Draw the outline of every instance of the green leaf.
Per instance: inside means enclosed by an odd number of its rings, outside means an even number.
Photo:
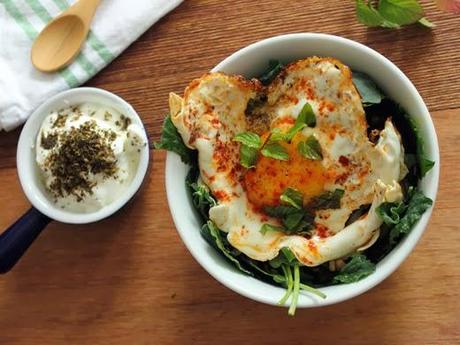
[[[402,216],[406,210],[407,206],[402,202],[396,203],[384,202],[375,210],[379,216],[384,222],[385,224],[390,225],[394,225],[399,223]]]
[[[292,206],[278,205],[280,206],[268,206],[264,208],[265,213],[270,216],[281,220],[283,225],[282,231],[288,234],[305,234],[313,228],[314,216],[308,212],[302,209],[298,209]]]
[[[285,230],[283,228],[279,226],[275,226],[270,224],[263,224],[259,231],[264,235],[268,232],[270,231],[281,232]]]
[[[303,204],[303,195],[298,190],[291,188],[286,188],[282,194],[281,193],[280,200],[284,203],[290,205],[298,209],[301,209]]]
[[[186,184],[189,189],[192,199],[194,205],[204,219],[208,219],[209,215],[209,208],[218,204],[211,194],[209,188],[205,184],[197,182],[197,178],[199,173],[197,169],[191,169],[186,179]]]
[[[314,127],[316,124],[316,117],[312,108],[310,104],[309,103],[305,103],[300,112],[296,120],[296,124],[305,124],[310,127]]]
[[[263,156],[279,160],[285,161],[289,160],[289,155],[285,148],[279,144],[275,142],[276,143],[269,143],[265,145],[264,146],[261,151],[261,153]]]
[[[338,284],[342,283],[346,284],[356,282],[372,274],[375,270],[375,264],[368,260],[363,254],[357,254],[352,256],[350,260],[339,272],[333,279],[333,282]]]
[[[258,150],[254,148],[244,145],[240,145],[240,164],[244,167],[248,169],[254,167],[256,163],[258,155]]]
[[[432,28],[436,26],[436,25],[427,19],[427,18],[424,17],[422,18],[417,22],[420,24],[428,28]]]
[[[381,26],[385,20],[377,10],[373,7],[371,3],[366,4],[363,0],[356,0],[356,13],[358,21],[363,24],[370,27],[374,27]]]
[[[426,174],[429,171],[434,167],[435,162],[431,160],[426,157],[425,146],[425,140],[422,134],[419,129],[415,119],[408,114],[401,108],[404,117],[407,121],[412,129],[416,137],[416,142],[417,146],[416,153],[418,165],[420,172],[420,177],[423,178]]]
[[[322,157],[322,152],[320,144],[316,138],[312,135],[311,135],[304,141],[299,142],[298,146],[297,147],[298,152],[305,158],[313,160],[322,160],[323,156]]]
[[[423,9],[417,0],[380,0],[379,2],[378,11],[383,18],[388,21],[399,25],[403,25],[415,23],[423,17]]]
[[[426,158],[422,156],[419,159],[419,163],[421,174],[422,177],[426,175],[426,173],[432,169],[434,167],[435,163],[435,162]]]
[[[266,71],[258,78],[264,86],[270,84],[273,79],[280,73],[283,68],[283,66],[280,61],[271,59],[270,61],[269,59],[269,65],[267,71]]]
[[[221,232],[215,225],[212,221],[209,221],[203,225],[202,230],[202,234],[207,240],[211,239],[214,243],[214,247],[217,247],[223,255],[241,271],[247,274],[253,276],[252,272],[251,272],[244,268],[242,266],[238,259],[236,259],[229,248],[225,246],[225,245],[220,232]]]
[[[289,248],[285,247],[283,247],[275,258],[269,261],[270,266],[274,268],[278,268],[282,266],[283,265],[291,266],[298,263],[298,262],[295,256]]]
[[[160,142],[153,143],[155,149],[162,149],[174,152],[179,155],[183,163],[191,165],[196,158],[196,152],[188,148],[184,143],[179,133],[173,123],[169,115],[165,117],[163,124],[161,137]]]
[[[249,132],[244,132],[236,135],[233,139],[233,141],[236,141],[242,143],[242,144],[251,148],[260,149],[260,148],[262,144],[260,136],[255,133]]]
[[[414,190],[411,194],[410,198],[407,205],[406,211],[400,220],[390,231],[390,244],[395,244],[400,237],[410,232],[410,231],[422,216],[426,210],[432,206],[433,201],[429,198],[425,196],[422,192],[418,190]]]
[[[362,102],[364,105],[375,104],[380,104],[384,96],[370,77],[364,73],[358,72],[353,71],[352,76],[353,82],[362,98]]]
[[[308,208],[317,210],[324,209],[338,209],[341,207],[340,202],[344,194],[344,190],[340,189],[336,189],[333,191],[328,191],[312,199],[308,205]]]

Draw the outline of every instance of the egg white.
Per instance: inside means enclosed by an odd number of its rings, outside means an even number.
[[[256,80],[249,81],[237,76],[228,76],[221,73],[209,73],[187,86],[183,99],[172,93],[170,97],[170,107],[172,119],[187,146],[198,151],[201,178],[218,200],[218,205],[210,209],[209,216],[220,229],[228,233],[227,238],[231,245],[255,260],[264,261],[275,258],[282,247],[289,247],[303,265],[313,266],[345,256],[374,240],[382,223],[375,210],[383,202],[402,199],[401,187],[398,183],[406,172],[403,160],[403,150],[399,136],[391,121],[387,121],[376,146],[367,138],[367,125],[359,94],[352,82],[350,69],[335,59],[313,57],[290,64],[272,83],[266,90]],[[232,140],[236,134],[247,131],[250,127],[245,113],[248,101],[264,91],[268,99],[262,110],[270,119],[272,126],[280,119],[287,117],[296,118],[306,102],[310,103],[316,115],[317,122],[314,128],[305,128],[302,133],[306,137],[312,135],[316,137],[322,148],[323,158],[322,163],[325,171],[332,171],[337,178],[329,180],[324,187],[327,192],[339,188],[345,190],[340,209],[318,211],[314,222],[328,229],[329,235],[325,237],[314,230],[310,238],[273,231],[261,234],[261,225],[275,221],[254,210],[241,183],[244,172],[239,165],[239,144]],[[352,211],[366,204],[371,204],[369,212],[359,220],[345,227],[345,223]],[[339,157],[346,157],[348,164],[344,165]]]

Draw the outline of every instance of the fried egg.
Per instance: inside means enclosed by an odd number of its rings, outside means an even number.
[[[350,69],[336,59],[312,57],[289,64],[267,88],[255,80],[247,80],[239,76],[231,76],[220,73],[209,73],[191,82],[185,91],[183,98],[174,94],[170,95],[171,118],[187,146],[197,150],[201,179],[210,189],[219,204],[210,209],[209,216],[222,231],[226,232],[229,243],[252,259],[263,261],[274,259],[283,247],[289,248],[303,265],[312,266],[343,257],[376,240],[381,222],[375,210],[381,203],[401,200],[402,194],[399,183],[406,171],[403,160],[404,153],[399,134],[389,119],[375,144],[367,137],[367,123],[359,94],[352,81]],[[305,203],[327,191],[345,190],[339,208],[316,211],[314,227],[309,236],[289,235],[280,231],[260,232],[263,223],[277,225],[278,221],[263,213],[264,206],[276,206],[283,191],[290,186],[303,194]],[[293,124],[306,103],[310,104],[316,116],[316,126],[306,127],[295,135],[291,142],[280,143],[289,154],[289,160],[282,161],[260,155],[253,169],[245,169],[240,165],[239,144],[232,139],[240,132],[255,131],[265,140],[275,128],[286,132]],[[296,144],[312,135],[320,143],[323,159],[309,160],[299,154]],[[350,225],[345,225],[352,212],[361,206],[371,204],[367,214]],[[253,109],[247,104],[265,98]]]

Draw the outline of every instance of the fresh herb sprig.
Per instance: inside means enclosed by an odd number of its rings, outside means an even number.
[[[380,27],[397,29],[402,26],[412,24],[417,22],[422,25],[430,28],[436,26],[424,17],[424,12],[422,7],[417,0],[379,0],[378,6],[374,6],[373,1],[360,0],[356,0],[356,14],[359,22],[370,27]]]
[[[259,152],[266,157],[284,161],[289,160],[289,155],[285,148],[280,143],[281,141],[290,142],[297,133],[307,126],[312,127],[316,126],[316,117],[310,104],[306,103],[302,108],[296,119],[295,123],[288,131],[284,133],[278,128],[273,129],[268,138],[264,143],[258,134],[251,132],[243,132],[236,135],[233,140],[241,143],[240,148],[240,164],[245,168],[249,169],[255,166]],[[304,157],[310,159],[322,159],[319,144],[317,141],[310,144],[309,152],[314,152],[311,154],[303,154]]]

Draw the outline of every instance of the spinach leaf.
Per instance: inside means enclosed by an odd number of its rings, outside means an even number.
[[[356,282],[372,274],[375,270],[375,264],[368,260],[365,255],[359,254],[354,254],[351,258],[346,264],[333,279],[333,283],[338,283],[336,284],[345,283],[351,283]]]
[[[317,210],[324,209],[336,209],[340,208],[340,201],[343,196],[345,191],[341,189],[336,189],[333,191],[328,191],[312,199],[309,204],[308,208]]]
[[[273,59],[269,60],[269,65],[267,71],[266,71],[258,78],[264,86],[270,84],[273,79],[280,73],[283,68],[283,66],[281,62],[277,60]]]
[[[358,91],[361,96],[363,105],[366,106],[372,104],[379,104],[385,96],[382,93],[371,78],[367,75],[363,73],[359,72],[353,71],[352,76],[353,81]]]
[[[322,160],[323,156],[322,157],[322,152],[320,144],[316,138],[312,135],[311,135],[304,141],[299,142],[298,146],[297,147],[298,152],[305,158],[313,160]]]
[[[160,142],[153,143],[155,149],[163,149],[177,153],[180,157],[182,161],[186,164],[192,165],[196,158],[196,151],[189,149],[184,143],[181,137],[176,128],[172,122],[171,118],[168,114],[165,119],[163,123],[162,132]]]
[[[201,230],[202,236],[210,243],[211,243],[214,248],[216,248],[232,263],[241,271],[249,275],[253,276],[253,273],[242,266],[239,260],[237,259],[232,251],[231,247],[223,238],[221,234],[221,230],[218,229],[213,222],[209,220],[203,226]]]
[[[290,205],[298,209],[301,209],[303,205],[303,195],[298,190],[291,188],[286,188],[282,194],[281,193],[280,200],[285,204]]]
[[[433,201],[429,198],[425,196],[422,192],[418,190],[414,190],[411,194],[404,214],[397,224],[391,229],[389,234],[390,240],[390,244],[393,245],[399,240],[399,238],[408,233],[422,216],[427,209],[432,206]]]
[[[394,225],[399,223],[402,215],[406,212],[407,206],[402,202],[396,203],[384,202],[375,210],[379,216],[384,222],[385,224],[390,225]]]
[[[298,262],[295,256],[289,248],[285,247],[283,247],[275,258],[269,261],[270,266],[274,268],[279,268],[284,264],[291,266],[298,263]]]
[[[200,213],[204,220],[209,219],[209,209],[217,204],[216,200],[211,194],[209,188],[203,183],[198,182],[197,177],[197,172],[191,169],[186,179],[186,184],[188,187],[192,197],[192,201],[194,205],[196,210]]]
[[[279,160],[285,161],[289,160],[289,155],[285,148],[278,143],[274,142],[275,143],[268,143],[264,145],[261,151],[261,153],[263,156]]]

